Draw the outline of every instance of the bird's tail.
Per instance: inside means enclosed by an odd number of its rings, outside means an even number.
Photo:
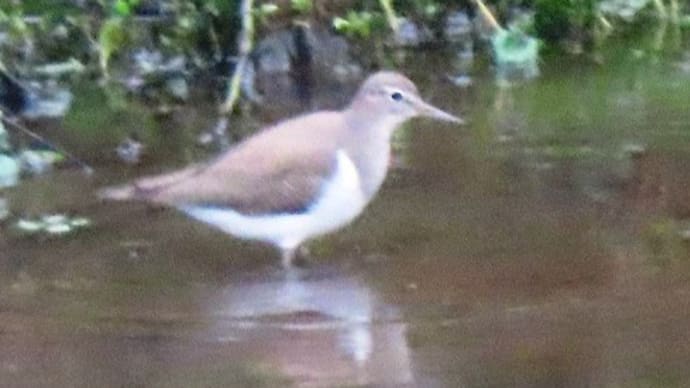
[[[117,201],[136,200],[147,200],[155,202],[155,198],[159,191],[164,189],[179,182],[185,178],[192,176],[200,171],[200,165],[192,165],[192,166],[176,171],[169,173],[155,176],[143,177],[131,183],[117,186],[112,186],[104,188],[98,191],[98,197],[103,200],[113,200]]]
[[[124,201],[128,200],[135,199],[138,191],[139,191],[135,185],[131,184],[125,184],[127,185],[113,186],[104,188],[99,190],[97,194],[101,200]]]

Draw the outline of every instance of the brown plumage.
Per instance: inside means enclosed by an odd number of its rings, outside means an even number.
[[[387,173],[391,134],[401,123],[415,116],[425,116],[458,123],[462,121],[428,104],[421,99],[414,84],[404,76],[394,72],[379,72],[367,78],[348,107],[340,111],[323,111],[300,116],[280,122],[255,134],[208,163],[195,165],[162,175],[141,178],[130,184],[105,189],[100,192],[101,198],[115,200],[141,200],[177,207],[193,217],[240,237],[269,241],[283,250],[283,263],[289,266],[295,248],[304,240],[344,225],[356,217],[376,193]]]
[[[132,184],[103,190],[100,195],[106,199],[129,200],[143,200],[168,205],[192,204],[214,207],[229,207],[244,214],[293,213],[306,209],[332,171],[335,160],[335,152],[339,144],[337,129],[342,118],[333,112],[323,112],[291,119],[266,129],[236,146],[207,164],[197,165],[162,175],[141,178]],[[324,135],[311,142],[314,131]]]

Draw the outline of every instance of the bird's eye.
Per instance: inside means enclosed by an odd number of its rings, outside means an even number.
[[[399,92],[395,92],[391,94],[391,98],[395,101],[401,101],[403,98],[402,94]]]

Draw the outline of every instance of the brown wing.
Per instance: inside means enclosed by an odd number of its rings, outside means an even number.
[[[195,166],[167,174],[141,179],[126,187],[106,190],[104,197],[116,199],[140,199],[171,205],[195,205],[229,207],[246,214],[261,214],[275,212],[298,212],[308,207],[333,171],[336,162],[337,136],[330,128],[337,128],[328,113],[302,117],[300,121],[291,120],[256,135],[227,152],[206,166]],[[320,123],[324,128],[315,128]]]
[[[309,206],[334,167],[335,158],[324,153],[314,152],[301,155],[297,153],[281,154],[279,161],[267,161],[262,158],[246,157],[230,155],[218,161],[201,171],[175,183],[157,188],[145,194],[146,198],[155,202],[176,205],[195,205],[229,207],[246,214],[258,214],[276,212],[299,212]]]

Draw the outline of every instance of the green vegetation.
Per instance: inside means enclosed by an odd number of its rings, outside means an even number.
[[[258,18],[261,23],[266,23],[270,17],[279,11],[279,7],[272,3],[264,3],[259,5],[258,5],[254,11],[254,15]]]
[[[157,126],[150,111],[143,105],[128,102],[125,96],[119,94],[117,88],[103,89],[87,83],[79,83],[75,90],[76,97],[72,107],[64,119],[64,124],[66,131],[66,140],[73,150],[85,152],[96,149],[113,149],[121,139],[129,135],[135,134],[140,138],[150,144],[156,143]]]
[[[108,72],[108,66],[111,56],[118,50],[126,45],[128,39],[127,32],[123,19],[119,17],[114,17],[105,21],[101,27],[98,38],[99,48],[99,61],[101,72],[106,76]]]
[[[307,13],[311,12],[313,8],[313,4],[312,0],[291,0],[291,5],[293,9],[294,10],[300,13]]]
[[[687,264],[688,253],[687,240],[684,234],[684,228],[688,225],[680,225],[677,220],[669,218],[663,218],[650,221],[644,230],[642,236],[649,251],[649,260],[650,264],[662,267],[666,267],[683,263]]]
[[[299,23],[320,23],[347,37],[351,42],[381,48],[396,41],[401,16],[422,25],[419,30],[429,29],[434,37],[443,37],[444,20],[452,11],[467,11],[481,6],[481,2],[474,0],[458,0],[450,2],[435,0],[393,1],[383,0],[328,2],[318,3],[313,0],[284,0],[250,2],[250,12],[242,14],[240,7],[242,1],[211,0],[205,1],[167,0],[148,1],[134,0],[86,0],[79,2],[71,0],[28,0],[4,2],[0,5],[0,70],[27,79],[39,77],[74,84],[81,80],[103,79],[100,85],[108,96],[107,110],[114,107],[113,101],[121,100],[121,105],[113,111],[125,110],[128,78],[133,78],[133,54],[145,50],[164,58],[157,63],[144,63],[155,71],[166,72],[165,60],[174,57],[184,62],[177,69],[183,82],[189,82],[190,76],[220,69],[228,69],[226,62],[235,62],[242,71],[255,41],[275,30]],[[593,52],[616,31],[652,31],[641,36],[652,36],[660,48],[676,31],[690,24],[683,8],[674,0],[486,0],[486,12],[471,12],[481,18],[497,20],[491,42],[499,74],[504,62],[520,68],[531,69],[530,74],[537,74],[538,50],[544,47],[579,53]],[[240,71],[227,84],[227,96],[221,106],[224,113],[231,113],[239,95]],[[118,113],[97,115],[95,120],[110,127]],[[113,139],[96,132],[88,137],[92,140]],[[90,130],[80,128],[79,132],[94,132],[101,125],[90,125]],[[170,85],[169,79],[160,76],[157,85]],[[108,131],[121,137],[123,130]],[[72,130],[74,121],[67,118],[68,127]],[[181,84],[183,91],[188,84]]]
[[[0,32],[6,33],[6,42],[0,51],[0,62],[12,70],[22,66],[21,60],[45,61],[59,59],[53,57],[54,47],[62,44],[73,45],[62,52],[61,60],[73,57],[95,66],[103,75],[107,75],[116,53],[135,48],[145,40],[156,42],[160,47],[198,59],[216,58],[224,52],[234,53],[237,36],[241,29],[239,13],[239,1],[199,1],[163,0],[144,3],[140,0],[87,0],[82,7],[69,0],[48,2],[44,0],[28,0],[21,2],[7,2],[0,6]],[[591,47],[593,42],[604,37],[600,32],[614,30],[618,26],[637,25],[643,29],[645,22],[651,19],[674,23],[682,27],[688,26],[688,18],[676,0],[548,0],[516,1],[494,0],[486,3],[503,25],[510,26],[513,21],[507,16],[517,7],[533,10],[533,20],[520,28],[527,34],[534,34],[549,45],[575,42],[584,47]],[[417,0],[402,2],[388,0],[343,2],[349,7],[335,7],[337,14],[319,15],[319,19],[329,18],[334,28],[354,40],[367,39],[387,40],[391,31],[397,31],[399,15],[437,25],[447,13],[456,9],[467,9],[478,6],[474,0],[443,2],[435,0]],[[253,14],[266,30],[286,24],[285,18],[311,16],[316,12],[314,0],[256,2]],[[165,17],[166,23],[151,23],[147,36],[140,36],[133,24],[142,24],[137,18],[141,15]],[[158,9],[144,10],[146,4],[158,5]],[[25,51],[32,47],[34,51],[27,56]],[[385,22],[391,29],[381,28]],[[55,35],[62,38],[55,42]],[[15,55],[24,50],[24,55]]]
[[[534,28],[539,37],[548,42],[557,42],[575,35],[580,32],[585,33],[591,30],[595,17],[595,0],[536,0],[534,6],[535,11],[534,24]]]
[[[363,39],[370,38],[372,34],[380,24],[381,23],[377,23],[377,19],[373,13],[366,11],[357,12],[355,11],[351,11],[344,17],[335,17],[333,21],[333,27],[338,31],[352,38],[358,38]],[[382,19],[378,19],[379,22]]]

